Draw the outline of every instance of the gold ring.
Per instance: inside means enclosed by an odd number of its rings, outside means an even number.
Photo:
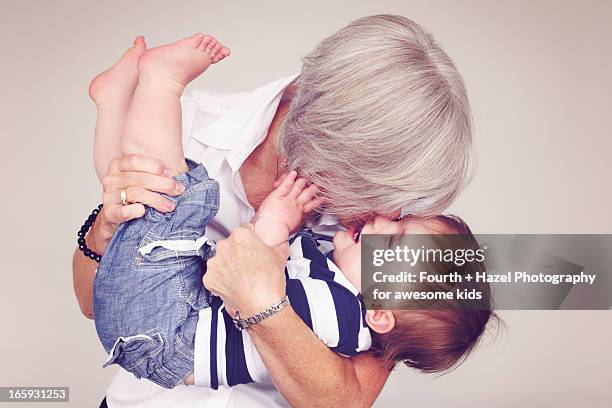
[[[123,189],[122,191],[121,189],[120,195],[121,203],[123,206],[128,205],[127,197],[127,193],[125,189]]]

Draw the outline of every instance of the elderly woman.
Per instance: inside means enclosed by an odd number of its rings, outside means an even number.
[[[194,161],[203,163],[221,188],[221,207],[206,234],[222,240],[204,278],[207,288],[247,316],[265,309],[285,295],[284,259],[257,239],[251,228],[245,227],[280,175],[290,168],[319,186],[326,203],[313,228],[324,235],[344,227],[357,228],[378,213],[395,219],[402,214],[432,215],[447,207],[465,183],[470,163],[471,137],[470,110],[462,79],[448,56],[418,24],[399,16],[380,15],[359,19],[321,42],[305,59],[299,75],[279,80],[247,94],[222,96],[196,91],[183,97],[183,129],[185,154]],[[168,390],[119,371],[106,395],[111,408],[181,406],[231,407],[312,406],[371,406],[392,370],[369,351],[352,358],[341,357],[326,347],[289,306],[247,330],[275,383],[246,384],[216,391],[206,388],[181,386]],[[140,156],[125,156],[114,159],[104,180],[104,207],[86,238],[87,246],[102,254],[119,223],[141,216],[145,205],[168,212],[168,200],[158,193],[179,194],[175,181],[163,173],[163,166],[156,159]],[[97,264],[76,250],[73,263],[75,291],[83,314],[92,318],[92,286]],[[119,197],[125,189],[134,204],[123,206]]]

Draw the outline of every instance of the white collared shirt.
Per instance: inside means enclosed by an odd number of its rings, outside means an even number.
[[[264,140],[285,88],[295,79],[295,74],[256,89],[248,93],[225,95],[198,90],[189,91],[182,97],[183,119],[183,141],[186,157],[205,164],[210,176],[219,182],[221,202],[218,214],[207,228],[206,235],[216,240],[226,237],[233,228],[252,219],[255,211],[248,201],[240,179],[239,168],[252,151]],[[168,390],[146,380],[140,380],[120,368],[106,393],[108,407],[113,408],[189,408],[193,407],[206,408],[254,408],[287,407],[288,403],[270,382],[255,383],[214,390],[205,387],[181,386]],[[334,222],[323,219],[323,223]]]

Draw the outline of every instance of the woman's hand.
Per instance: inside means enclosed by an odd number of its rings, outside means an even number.
[[[325,406],[330,407],[371,407],[381,390],[390,372],[390,368],[378,360],[369,351],[352,358],[345,358],[331,351],[301,319],[289,305],[270,318],[264,320],[248,329],[250,337],[277,387],[291,405],[297,407]],[[258,239],[251,224],[246,224],[234,229],[228,238],[218,242],[215,256],[208,260],[203,283],[212,293],[221,297],[229,314],[234,317],[236,308],[243,319],[263,311],[279,301],[286,293],[286,281],[284,270],[289,250],[287,242],[271,249]]]
[[[267,247],[255,234],[253,224],[244,224],[234,229],[229,237],[217,243],[215,256],[207,260],[207,270],[203,280],[204,286],[215,295],[220,296],[224,302],[229,314],[233,316],[236,310],[240,311],[242,317],[246,318],[263,311],[279,301],[285,296],[285,290],[286,282],[284,272],[286,261],[289,251],[287,242],[273,248]]]
[[[144,216],[145,205],[152,207],[161,212],[168,212],[173,210],[175,206],[173,202],[163,197],[158,193],[163,193],[173,196],[184,193],[184,185],[172,179],[171,172],[159,160],[141,155],[125,155],[111,161],[107,175],[102,179],[103,191],[102,199],[104,206],[87,237],[88,246],[97,253],[103,254],[118,225],[126,221]],[[127,200],[130,204],[124,206],[121,202],[121,190],[126,192]]]
[[[103,188],[103,209],[98,215],[94,224],[85,238],[88,247],[99,254],[103,254],[117,227],[120,223],[143,216],[145,209],[145,204],[160,211],[167,212],[174,209],[174,204],[169,200],[163,197],[158,193],[165,193],[171,196],[181,194],[184,190],[183,185],[172,179],[171,174],[159,160],[139,155],[126,155],[113,160],[110,164],[107,176],[102,180]],[[73,258],[73,283],[76,296],[81,310],[86,317],[93,319],[93,284],[98,264],[84,255],[80,250],[76,249]],[[123,206],[121,202],[121,190],[126,190],[127,199],[131,204]]]

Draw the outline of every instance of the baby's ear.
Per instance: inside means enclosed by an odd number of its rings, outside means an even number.
[[[388,310],[368,310],[365,317],[368,325],[373,331],[379,334],[384,334],[390,332],[394,328],[395,324],[395,319],[392,311]]]

